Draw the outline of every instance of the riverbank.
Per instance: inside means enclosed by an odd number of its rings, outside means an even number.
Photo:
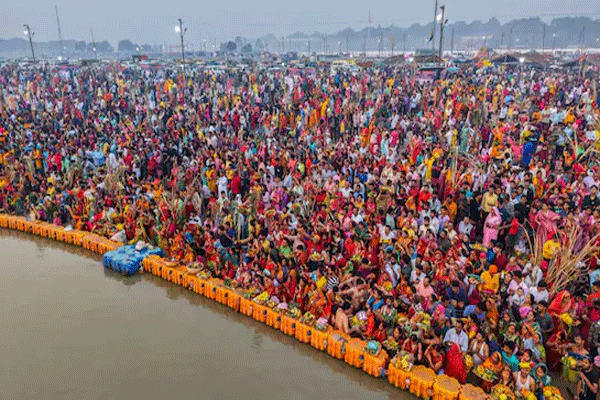
[[[436,400],[485,400],[487,396],[482,390],[469,385],[460,385],[455,379],[444,376],[436,376],[430,369],[415,366],[411,371],[407,371],[392,363],[385,351],[381,350],[375,354],[370,354],[365,341],[350,338],[330,327],[321,330],[269,307],[265,304],[260,304],[247,297],[244,291],[240,291],[227,287],[224,282],[216,279],[201,279],[195,271],[191,271],[185,266],[170,262],[158,256],[151,256],[144,259],[143,266],[144,271],[188,289],[209,299],[214,300],[292,337],[345,362],[373,376],[386,379],[394,386],[405,389],[422,398],[432,397]],[[94,234],[80,231],[68,231],[63,228],[44,223],[28,221],[24,218],[4,215],[0,215],[0,227],[25,232],[81,247],[99,254],[118,248],[120,244]]]
[[[204,297],[149,274],[138,274],[128,277],[102,267],[102,257],[85,249],[21,232],[0,228],[0,312],[5,316],[0,323],[0,329],[7,338],[0,346],[3,367],[0,375],[1,399],[95,400],[126,399],[162,400],[167,398],[214,400],[224,399],[301,400],[416,400],[413,396],[397,390],[382,380],[376,380],[353,368],[262,324]]]

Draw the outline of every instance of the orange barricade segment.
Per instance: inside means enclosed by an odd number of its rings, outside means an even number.
[[[462,386],[459,396],[459,400],[487,400],[488,397],[484,390],[478,387],[476,387],[470,384],[467,384]]]
[[[340,360],[344,359],[346,348],[346,343],[350,340],[349,336],[339,331],[333,331],[328,334],[327,353],[330,355]]]
[[[312,334],[313,334],[314,328],[298,321],[296,324],[295,337],[301,342],[306,343],[310,343]]]
[[[281,315],[281,319],[280,330],[287,335],[291,336],[295,336],[295,335],[297,320],[293,318],[286,315]]]
[[[207,280],[206,282],[204,295],[208,298],[211,299],[215,299],[216,297],[216,289],[214,280]]]
[[[198,277],[194,287],[194,292],[198,294],[205,295],[205,290],[207,281],[205,279],[201,279]]]
[[[218,283],[220,284],[215,285],[216,290],[216,294],[215,299],[218,303],[226,305],[228,300],[229,290],[223,286],[222,282]]]
[[[386,351],[382,349],[376,356],[369,353],[365,351],[364,357],[364,361],[363,370],[370,375],[377,377],[382,377],[389,361],[388,355]]]
[[[410,380],[409,391],[418,397],[427,398],[431,397],[433,394],[433,385],[435,381],[437,376],[433,370],[422,366],[415,366],[411,372],[410,376]]]
[[[236,311],[239,311],[240,307],[240,302],[241,294],[234,290],[228,290],[227,305],[231,308]]]
[[[388,382],[394,386],[403,389],[407,389],[410,384],[410,371],[406,371],[398,367],[392,363],[390,363],[388,369]]]
[[[439,375],[433,385],[433,393],[432,400],[457,400],[460,392],[461,386],[459,382],[454,378],[450,377],[446,375]]]
[[[321,331],[316,329],[313,329],[310,342],[311,346],[321,351],[325,351],[327,349],[329,334],[329,329],[325,331]]]
[[[253,306],[253,311],[252,315],[255,320],[265,323],[266,322],[267,312],[268,308],[266,306],[255,303]]]
[[[349,364],[357,368],[362,368],[364,363],[364,350],[366,342],[359,339],[353,338],[348,341],[346,345],[346,350],[344,356],[344,361]]]
[[[267,309],[266,322],[267,325],[279,330],[281,325],[281,314],[275,310],[271,309]]]
[[[180,286],[184,286],[184,275],[187,274],[187,269],[184,265],[180,265],[173,268],[172,277],[172,282]]]
[[[243,298],[245,297],[240,297],[239,308],[240,313],[241,313],[248,316],[252,316],[253,314],[253,307],[255,303],[249,299]]]

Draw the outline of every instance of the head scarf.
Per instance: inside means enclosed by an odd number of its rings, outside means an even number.
[[[558,316],[565,313],[569,311],[571,307],[572,301],[565,305],[561,305],[564,299],[568,294],[570,296],[569,291],[563,290],[557,294],[550,304],[548,308],[548,313],[551,315]]]

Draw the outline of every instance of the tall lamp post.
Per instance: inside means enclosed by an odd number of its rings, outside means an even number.
[[[29,41],[31,50],[33,62],[35,62],[35,57],[34,50],[33,46],[32,39],[35,33],[31,31],[31,30],[28,24],[24,24],[25,29],[24,33],[27,37],[28,36]]]
[[[92,37],[93,46],[93,50],[95,55],[95,59],[98,59],[97,52],[97,48],[96,43],[94,37],[92,28],[90,28],[91,37]]]
[[[179,26],[176,26],[175,31],[180,34],[181,46],[182,61],[184,76],[185,74],[185,62],[184,41],[184,35],[188,28],[184,29],[183,28],[182,23],[182,19],[180,18],[178,19],[179,23]]]
[[[442,14],[438,15],[438,19],[440,22],[440,37],[439,52],[438,57],[439,55],[439,60],[440,66],[442,62],[443,44],[443,35],[445,20],[445,6],[443,5],[441,6],[440,7],[441,13]]]

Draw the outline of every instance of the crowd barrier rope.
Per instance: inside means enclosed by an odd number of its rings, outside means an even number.
[[[481,389],[470,384],[461,385],[457,380],[446,375],[436,375],[432,369],[419,365],[407,369],[393,363],[384,349],[380,349],[376,354],[369,352],[366,341],[350,337],[330,326],[322,330],[291,317],[280,311],[258,303],[244,296],[244,291],[227,287],[223,281],[214,278],[204,279],[199,277],[196,270],[166,259],[159,255],[147,253],[139,263],[139,269],[218,302],[235,311],[250,317],[302,342],[307,344],[375,377],[387,379],[390,384],[426,400],[495,400]],[[61,227],[39,221],[29,221],[23,217],[0,214],[0,228],[4,228],[19,231],[81,247],[101,255],[117,251],[121,248],[129,247],[96,234],[77,230],[67,230]]]

